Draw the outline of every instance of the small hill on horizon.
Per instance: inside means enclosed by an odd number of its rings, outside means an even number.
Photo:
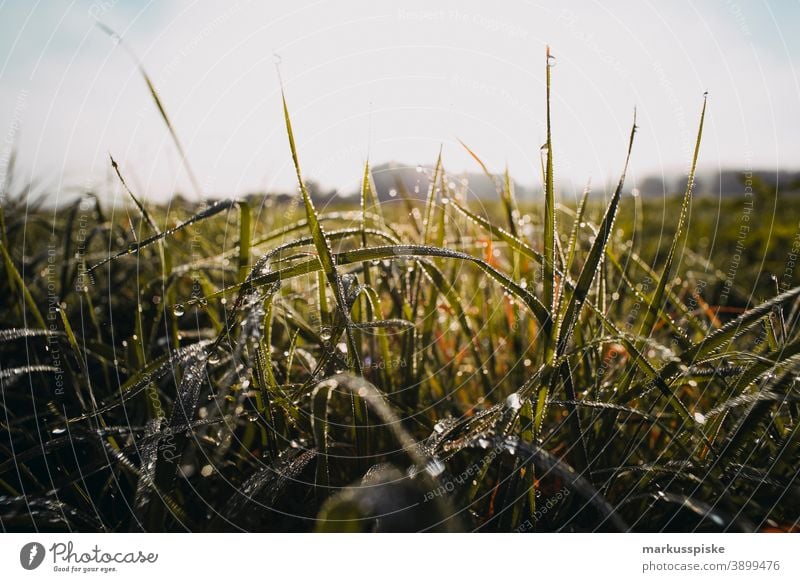
[[[694,196],[729,197],[744,196],[750,179],[754,188],[763,187],[785,194],[800,193],[800,171],[780,170],[753,170],[723,169],[699,171],[695,179]],[[378,198],[382,201],[407,198],[414,200],[425,200],[434,172],[434,165],[412,165],[396,162],[387,162],[375,166],[371,169]],[[684,192],[687,176],[677,173],[659,175],[648,175],[641,179],[627,181],[626,190],[636,189],[641,196],[651,198],[678,195]],[[461,172],[447,174],[451,187],[466,188],[468,198],[479,200],[498,200],[498,185],[485,174],[476,172]],[[358,199],[358,191],[345,192],[321,186],[317,181],[308,180],[306,186],[313,199],[321,203],[329,203],[337,200]],[[512,183],[518,200],[534,200],[541,195],[541,185],[524,184],[516,181]],[[612,189],[616,184],[609,184],[604,187],[594,186],[593,194],[600,196],[604,190]],[[279,199],[291,199],[292,193],[276,192],[271,195]],[[502,175],[496,175],[497,180],[502,180]]]
[[[723,196],[727,197],[742,196],[746,193],[746,187],[760,184],[784,193],[791,193],[800,191],[800,171],[774,170],[753,170],[724,169],[716,171],[700,171],[696,177],[694,191],[695,195],[702,196]],[[651,175],[638,182],[636,186],[641,196],[650,197],[658,197],[682,192],[686,185],[686,175],[669,175],[661,176]],[[754,184],[748,185],[747,180],[753,180]]]

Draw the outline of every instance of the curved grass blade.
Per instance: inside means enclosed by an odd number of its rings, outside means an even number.
[[[718,351],[740,336],[748,332],[755,324],[778,308],[800,297],[800,285],[783,293],[757,306],[746,311],[720,328],[714,330],[688,349],[679,354],[680,360],[667,363],[659,372],[660,377],[673,379],[678,376],[682,365],[692,365],[704,357]]]
[[[530,259],[542,264],[544,263],[544,257],[539,253],[517,237],[506,231],[501,227],[494,225],[488,220],[472,212],[454,200],[450,200],[449,204],[472,221],[490,232],[499,239],[504,241],[515,251]]]
[[[473,263],[493,279],[523,302],[531,311],[540,323],[550,316],[542,302],[526,289],[517,284],[504,274],[477,257],[464,253],[447,249],[417,245],[394,245],[382,247],[373,247],[342,252],[335,255],[337,264],[341,266],[367,261],[398,258],[439,257],[467,261]],[[253,278],[250,284],[255,285],[263,285],[289,279],[317,271],[322,268],[318,259],[314,258],[299,264]],[[240,289],[243,285],[237,284],[221,290],[206,299],[228,295]]]
[[[316,448],[319,453],[316,471],[316,478],[315,483],[318,488],[323,487],[327,488],[330,484],[330,477],[328,447],[330,428],[328,420],[328,408],[331,397],[332,391],[337,385],[336,380],[325,380],[317,384],[312,393],[311,397],[312,407],[312,416],[311,420]]]
[[[238,204],[238,201],[230,199],[214,202],[214,203],[176,226],[152,236],[138,243],[133,243],[126,249],[108,257],[89,268],[87,272],[91,273],[97,268],[121,257],[137,253],[156,242],[174,234],[195,223],[209,218],[224,211],[229,209]]]
[[[271,512],[279,495],[283,492],[288,484],[294,481],[311,461],[318,457],[316,449],[296,450],[290,449],[285,457],[275,464],[267,466],[252,475],[240,486],[235,488],[233,495],[217,514],[212,525],[213,530],[233,528],[244,531],[240,524],[244,520],[249,522],[254,521],[258,524],[258,518],[266,512]],[[244,513],[249,510],[247,517]]]
[[[603,520],[608,522],[618,531],[628,531],[628,526],[616,510],[593,485],[562,460],[540,447],[514,437],[498,437],[490,438],[482,437],[473,441],[469,446],[484,448],[487,440],[498,449],[506,448],[517,451],[520,457],[534,464],[540,472],[536,474],[540,479],[551,473],[562,479],[572,489],[585,500],[584,507],[594,507]],[[568,520],[561,528],[563,530],[572,520]]]
[[[734,528],[741,532],[754,532],[755,528],[752,523],[735,516],[728,515],[714,508],[714,506],[703,501],[680,494],[660,491],[629,498],[626,502],[633,502],[644,499],[652,499],[650,507],[659,502],[676,505],[681,509],[686,509],[697,515],[702,520],[709,520],[724,531]],[[644,510],[640,519],[646,519],[648,511]],[[674,519],[675,513],[666,525]]]

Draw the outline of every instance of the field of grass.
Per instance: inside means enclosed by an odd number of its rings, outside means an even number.
[[[548,142],[542,151],[543,192],[540,201],[516,200],[508,176],[497,175],[499,202],[478,206],[438,160],[426,202],[403,199],[380,204],[366,167],[360,205],[316,209],[302,185],[295,204],[276,204],[271,198],[160,206],[143,203],[133,191],[127,209],[110,211],[89,194],[58,210],[35,204],[22,186],[9,193],[2,205],[0,303],[0,520],[3,530],[140,531],[792,531],[800,520],[797,360],[800,344],[795,266],[799,212],[758,183],[747,198],[692,200],[689,176],[686,192],[666,201],[634,199],[623,179],[636,127],[620,150],[620,184],[603,198],[586,196],[576,205],[559,202],[554,187],[548,111]],[[287,130],[300,184],[303,176],[287,113]],[[113,163],[123,185],[127,170]]]

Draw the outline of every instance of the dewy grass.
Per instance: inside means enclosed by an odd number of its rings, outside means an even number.
[[[713,254],[701,260],[692,245],[716,220],[717,206],[690,199],[705,107],[685,195],[664,203],[676,224],[662,225],[649,202],[637,202],[635,219],[626,192],[625,171],[604,208],[585,193],[574,209],[556,198],[549,95],[554,70],[547,66],[547,141],[542,149],[543,197],[534,203],[515,200],[510,173],[494,174],[470,148],[469,153],[497,186],[499,198],[479,212],[468,203],[468,188],[452,179],[439,155],[424,203],[405,196],[399,205],[382,202],[366,163],[358,208],[339,202],[319,213],[304,184],[286,102],[283,112],[300,191],[302,215],[275,210],[271,197],[219,201],[209,207],[179,202],[170,209],[144,201],[128,189],[117,161],[110,161],[133,204],[128,218],[106,217],[95,200],[78,201],[65,213],[54,213],[26,200],[31,185],[17,185],[2,207],[0,328],[0,519],[5,530],[531,531],[788,531],[797,529],[800,396],[798,389],[800,287],[775,289],[759,280],[759,260],[744,264],[732,286],[724,274],[725,244],[734,244],[738,233],[721,231]],[[776,272],[798,219],[788,210],[759,228],[774,228],[763,262]],[[239,211],[237,244],[225,248],[225,233],[234,208]],[[178,148],[181,144],[147,75],[148,88]],[[751,303],[747,290],[755,286],[764,299]],[[190,242],[200,226],[205,234],[196,249]],[[619,150],[629,158],[634,134]],[[670,243],[657,246],[664,228]]]

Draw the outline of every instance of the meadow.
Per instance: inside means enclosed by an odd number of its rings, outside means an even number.
[[[509,176],[476,163],[497,182],[498,200],[480,203],[440,159],[428,173],[432,185],[423,201],[404,194],[382,203],[365,167],[359,203],[316,207],[306,188],[286,106],[287,133],[300,187],[292,202],[267,197],[150,205],[129,187],[124,160],[109,161],[130,204],[108,208],[91,192],[55,210],[34,197],[29,186],[12,182],[2,204],[0,303],[0,522],[4,531],[796,531],[798,527],[798,313],[797,258],[800,208],[772,188],[743,176],[743,197],[693,199],[692,180],[700,151],[706,102],[699,99],[697,141],[684,192],[663,200],[635,198],[625,176],[636,130],[620,146],[619,182],[611,191],[564,202],[555,190],[548,105],[540,200],[517,200]],[[170,132],[169,117],[150,86]]]

